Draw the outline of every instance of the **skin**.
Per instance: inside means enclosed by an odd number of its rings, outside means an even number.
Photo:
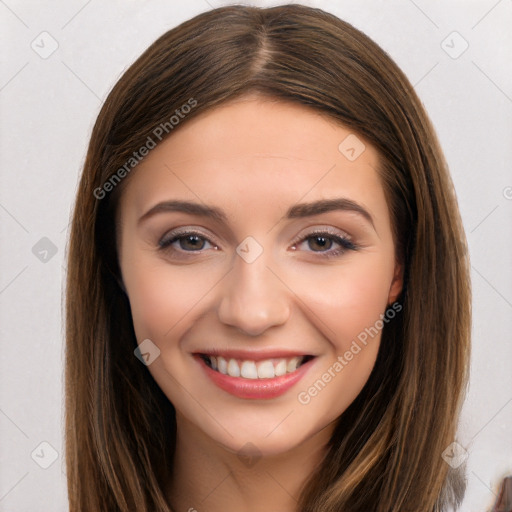
[[[150,338],[161,353],[147,368],[177,411],[177,448],[173,463],[175,475],[166,492],[175,510],[222,511],[294,511],[301,487],[323,455],[335,421],[361,391],[373,368],[380,341],[380,330],[307,405],[298,401],[298,393],[305,391],[327,371],[365,328],[372,327],[402,290],[402,270],[396,261],[388,207],[378,172],[379,153],[359,136],[367,148],[352,162],[337,147],[352,132],[327,117],[297,104],[251,95],[222,105],[186,122],[150,152],[127,181],[118,212],[118,249],[123,283],[130,302],[137,342]],[[191,354],[210,349],[290,349],[317,356],[305,377],[283,395],[269,400],[240,399],[215,386]],[[355,211],[336,210],[304,218],[283,218],[287,209],[295,204],[342,197],[355,201],[371,214],[373,224]],[[178,212],[159,212],[139,222],[140,218],[158,202],[177,199],[220,207],[227,221]],[[311,232],[318,227],[348,238],[359,248],[328,258],[323,255],[341,248],[333,239],[322,246]],[[158,241],[178,227],[201,232],[197,247],[180,240],[161,250]],[[264,249],[261,255],[249,264],[236,253],[237,246],[249,235]],[[236,454],[250,441],[261,457],[247,464]]]

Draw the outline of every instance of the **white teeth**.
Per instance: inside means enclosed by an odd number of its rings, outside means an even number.
[[[290,373],[296,370],[302,358],[300,357],[294,357],[288,361],[287,366],[287,372]]]
[[[250,379],[257,379],[259,375],[259,373],[256,368],[256,364],[252,361],[244,361],[242,364],[240,373],[242,377]]]
[[[274,366],[271,361],[268,360],[263,362],[258,365],[257,376],[260,378],[273,378],[275,375],[275,371]]]
[[[265,379],[277,377],[294,372],[300,365],[305,358],[302,356],[296,356],[288,359],[284,358],[263,360],[258,362],[249,360],[241,361],[241,366],[238,360],[232,358],[227,361],[223,356],[209,356],[210,365],[212,369],[229,376],[236,377],[240,377],[248,379]]]
[[[281,359],[275,366],[275,376],[281,376],[286,374],[287,370],[287,366],[286,359]]]
[[[227,374],[233,377],[239,377],[240,375],[240,368],[236,360],[234,359],[230,359],[227,368]]]
[[[217,359],[218,371],[223,374],[227,374],[227,364],[226,360],[222,357],[218,356]]]

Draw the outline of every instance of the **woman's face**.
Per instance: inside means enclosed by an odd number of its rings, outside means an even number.
[[[262,455],[278,454],[298,446],[334,422],[358,395],[370,375],[378,351],[386,306],[395,300],[401,289],[400,270],[395,263],[390,216],[378,172],[377,150],[345,128],[300,105],[250,96],[214,109],[180,126],[176,133],[157,145],[133,172],[122,195],[119,211],[118,247],[123,282],[129,298],[137,340],[149,354],[148,370],[177,410],[178,429],[190,428],[234,453],[251,442]]]

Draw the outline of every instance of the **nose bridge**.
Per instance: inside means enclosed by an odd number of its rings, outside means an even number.
[[[268,328],[282,324],[288,319],[290,307],[284,286],[266,266],[272,266],[272,250],[264,248],[251,237],[247,237],[237,248],[232,269],[224,282],[218,313],[220,321],[228,325],[238,328],[253,336],[263,333]]]

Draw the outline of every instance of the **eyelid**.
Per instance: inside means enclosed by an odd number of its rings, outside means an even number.
[[[343,230],[329,226],[319,226],[310,231],[310,227],[306,228],[292,240],[291,245],[295,244],[300,241],[302,241],[305,237],[320,233],[320,234],[325,233],[343,237],[351,241],[353,237]],[[186,226],[179,227],[166,232],[159,240],[159,245],[165,239],[170,237],[174,238],[182,234],[196,234],[206,238],[209,242],[214,243],[211,236],[194,227]]]
[[[161,248],[165,249],[169,245],[168,243],[164,245],[164,243],[176,238],[182,235],[197,235],[203,238],[214,246],[219,246],[212,237],[199,230],[200,229],[184,226],[186,227],[176,228],[171,230],[167,232],[159,239],[158,244]]]
[[[322,226],[311,229],[311,227],[306,228],[292,241],[292,245],[296,244],[297,242],[302,241],[306,238],[313,235],[318,234],[328,234],[344,238],[352,242],[354,238],[346,232],[346,231],[328,226]]]
[[[342,254],[348,250],[356,250],[361,247],[353,241],[353,237],[343,230],[329,226],[319,226],[313,227],[311,226],[303,229],[301,233],[290,243],[292,247],[307,240],[317,235],[329,235],[339,246],[341,243],[342,248],[331,251],[311,251],[317,253],[319,257],[335,257]],[[216,250],[220,247],[215,241],[214,237],[207,235],[199,229],[188,226],[183,226],[171,230],[165,233],[158,242],[159,249],[164,250],[170,250],[173,243],[182,236],[191,235],[196,235],[202,238],[213,246]],[[173,252],[191,255],[195,253],[202,253],[205,249],[201,249],[196,251],[186,251],[174,250]],[[351,245],[343,247],[343,241]]]

